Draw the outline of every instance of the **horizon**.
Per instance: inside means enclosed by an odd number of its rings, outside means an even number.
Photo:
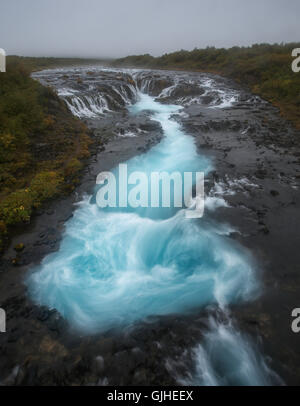
[[[259,43],[255,43],[248,45],[242,46],[234,45],[230,47],[217,47],[213,45],[201,48],[185,49],[178,49],[174,51],[170,52],[164,52],[161,54],[156,56],[149,54],[151,56],[158,58],[162,57],[164,55],[182,51],[186,52],[190,52],[196,49],[200,50],[204,50],[208,48],[223,49],[229,50],[236,47],[241,48],[251,48],[256,45],[261,46],[265,45],[276,46],[294,46],[300,44],[300,41],[290,41],[292,42],[271,43],[267,43],[263,42]],[[8,54],[5,56],[10,57],[33,58],[43,58],[66,59],[73,59],[96,60],[108,60],[106,61],[113,60],[121,59],[125,57],[116,56],[117,57],[93,56],[85,56],[75,55],[71,56],[57,55],[38,55],[40,56],[28,55]],[[147,53],[143,53],[139,54],[130,54],[124,56],[126,57],[136,56],[143,55],[147,55]]]
[[[196,48],[202,49],[212,45],[218,48],[230,48],[234,46],[250,46],[257,43],[285,43],[296,42],[300,35],[298,16],[300,12],[300,3],[296,0],[290,0],[288,7],[284,0],[255,0],[250,3],[237,0],[228,0],[224,9],[224,2],[220,0],[190,0],[188,6],[179,0],[154,0],[150,3],[138,0],[131,0],[127,3],[114,0],[108,3],[101,0],[90,0],[83,4],[81,0],[59,0],[48,1],[28,0],[22,4],[16,0],[8,2],[0,4],[0,14],[6,16],[0,27],[1,47],[5,49],[8,55],[19,55],[41,57],[46,53],[51,57],[81,58],[90,59],[96,58],[109,59],[121,58],[130,55],[150,54],[155,57],[182,49],[189,50]]]

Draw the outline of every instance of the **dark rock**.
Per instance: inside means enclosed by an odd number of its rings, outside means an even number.
[[[279,192],[276,190],[272,190],[271,189],[270,194],[275,197],[279,195]]]
[[[18,244],[14,247],[15,251],[19,252],[23,251],[25,247],[24,243],[20,243]]]

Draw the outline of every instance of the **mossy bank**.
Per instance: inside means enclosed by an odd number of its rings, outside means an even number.
[[[0,253],[4,250],[9,240],[10,235],[18,228],[29,223],[33,214],[45,201],[58,195],[71,192],[78,181],[78,175],[84,161],[90,154],[90,149],[92,142],[91,133],[85,125],[71,114],[63,101],[49,88],[42,85],[29,76],[34,66],[24,62],[21,58],[8,58],[6,73],[0,75]]]

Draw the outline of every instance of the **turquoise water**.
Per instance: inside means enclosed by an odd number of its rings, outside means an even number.
[[[258,386],[283,385],[283,382],[277,374],[269,368],[268,364],[255,345],[251,342],[247,336],[243,335],[232,326],[231,323],[218,323],[212,318],[209,323],[209,330],[203,334],[203,340],[192,351],[192,355],[194,362],[194,372],[185,378],[178,377],[178,382],[184,385],[207,386]],[[172,364],[170,366],[172,370]]]
[[[206,213],[202,219],[187,219],[184,209],[150,208],[126,209],[101,209],[95,204],[96,188],[95,194],[84,199],[74,213],[73,217],[68,221],[59,250],[48,255],[29,277],[27,282],[31,296],[36,302],[58,310],[73,326],[83,332],[105,331],[110,328],[129,325],[153,315],[164,315],[189,312],[208,304],[217,304],[223,308],[228,304],[253,298],[257,291],[257,284],[251,261],[245,252],[227,236],[230,231],[229,227],[211,222]],[[131,115],[147,109],[151,112],[152,118],[161,124],[164,134],[163,140],[149,151],[128,161],[128,171],[143,171],[149,176],[151,171],[166,171],[170,172],[201,171],[208,173],[213,167],[212,162],[206,157],[198,154],[193,138],[184,133],[179,124],[170,116],[179,112],[179,106],[158,104],[152,97],[141,94],[139,102],[130,107]]]

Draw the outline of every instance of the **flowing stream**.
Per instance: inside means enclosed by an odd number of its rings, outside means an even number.
[[[188,219],[185,215],[186,209],[149,208],[127,209],[100,209],[94,201],[98,189],[96,186],[94,195],[85,197],[79,204],[72,218],[68,220],[59,250],[46,256],[39,267],[31,273],[27,281],[32,298],[39,303],[58,310],[81,333],[105,332],[112,328],[125,328],[154,315],[191,314],[208,305],[213,305],[225,312],[228,305],[254,299],[260,289],[252,259],[247,252],[229,236],[232,231],[229,225],[218,224],[210,218],[209,212],[222,204],[222,200],[213,202],[207,196],[204,217],[200,219]],[[234,328],[213,322],[202,343],[194,349],[195,371],[185,383],[205,385],[234,384],[271,384],[270,373],[262,357]],[[142,155],[138,155],[127,162],[128,172],[143,171],[149,178],[152,171],[183,172],[202,171],[207,174],[214,168],[210,158],[198,153],[193,138],[184,132],[174,117],[180,113],[181,107],[177,105],[158,103],[154,97],[138,91],[137,101],[128,107],[131,115],[150,110],[152,119],[159,122],[163,130],[164,137],[161,142]],[[117,167],[113,172],[118,176]]]

